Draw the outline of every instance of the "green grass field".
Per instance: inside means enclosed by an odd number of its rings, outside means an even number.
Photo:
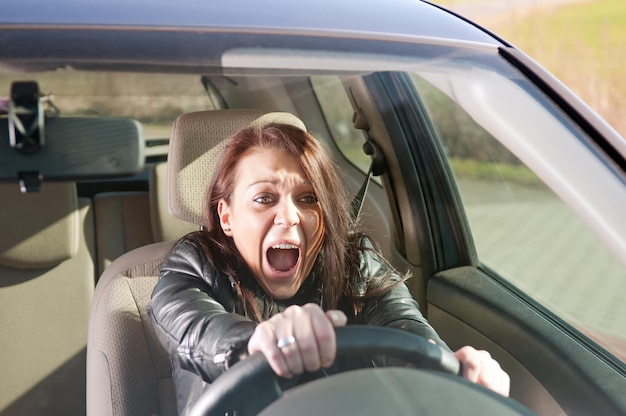
[[[567,74],[582,69],[596,72],[604,77],[624,78],[623,65],[626,60],[626,12],[626,2],[622,0],[595,0],[563,7],[558,10],[534,15],[517,21],[505,22],[501,25],[494,23],[500,34],[556,72]],[[576,63],[575,68],[567,67],[566,63]]]
[[[626,136],[626,122],[624,115],[626,108],[626,73],[623,69],[626,65],[626,2],[622,0],[596,0],[568,6],[552,13],[530,17],[515,24],[502,27],[500,32],[505,36],[552,72],[597,111],[624,136]]]
[[[626,0],[587,0],[555,8],[538,9],[533,13],[514,12],[486,22],[478,21],[522,50],[555,75],[600,114],[624,136],[626,136],[626,68]],[[463,2],[485,2],[485,0],[449,0],[437,2],[454,10],[454,5]]]

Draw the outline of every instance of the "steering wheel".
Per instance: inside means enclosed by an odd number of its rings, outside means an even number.
[[[337,355],[354,354],[382,355],[404,359],[420,368],[368,368],[349,371],[312,381],[288,390],[283,394],[279,380],[261,353],[256,353],[239,362],[216,380],[201,397],[190,412],[192,416],[234,415],[239,416],[257,415],[261,416],[339,414],[346,416],[355,416],[363,414],[383,414],[394,413],[410,415],[433,416],[443,414],[465,414],[469,412],[489,416],[515,416],[536,414],[519,403],[460,377],[461,365],[453,354],[417,335],[404,331],[385,327],[353,325],[336,329]]]
[[[235,365],[215,380],[207,391],[196,403],[190,414],[194,416],[215,415],[222,415],[233,410],[237,416],[256,415],[264,408],[281,397],[283,393],[278,381],[279,377],[273,372],[262,353],[255,353]],[[437,370],[456,375],[460,373],[460,363],[452,353],[432,343],[420,336],[401,330],[383,327],[359,325],[336,328],[337,356],[351,353],[386,356],[405,359],[419,368]]]

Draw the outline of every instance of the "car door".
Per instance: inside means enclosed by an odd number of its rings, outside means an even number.
[[[571,210],[575,197],[563,203],[563,195],[578,195],[576,189],[564,191],[552,182],[549,187],[533,170],[532,151],[521,151],[523,161],[509,149],[518,149],[504,138],[508,148],[500,143],[506,133],[519,136],[516,142],[532,147],[534,141],[562,149],[561,156],[553,160],[555,170],[570,163],[587,172],[591,186],[612,194],[617,205],[624,194],[623,174],[590,136],[587,127],[573,121],[565,106],[559,108],[550,95],[533,85],[522,73],[500,61],[500,70],[485,67],[484,63],[468,67],[466,73],[426,68],[422,71],[374,73],[358,79],[345,79],[344,84],[354,99],[355,108],[367,116],[370,136],[379,141],[387,159],[387,172],[383,177],[396,223],[396,261],[400,257],[415,276],[409,283],[434,327],[453,349],[469,344],[489,351],[512,377],[511,396],[541,414],[623,414],[626,410],[624,351],[624,302],[625,268]],[[494,107],[492,114],[482,114],[472,97],[473,93],[484,107]],[[549,157],[549,151],[539,150],[541,157]],[[530,127],[521,127],[525,116]],[[487,94],[503,94],[490,100]],[[475,80],[466,74],[474,69]],[[507,103],[499,108],[493,102]],[[512,112],[514,121],[505,119]]]

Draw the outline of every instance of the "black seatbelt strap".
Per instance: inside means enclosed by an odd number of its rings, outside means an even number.
[[[372,166],[370,165],[366,178],[360,189],[353,199],[351,204],[352,208],[352,215],[355,222],[359,218],[362,207],[363,206],[364,198],[367,192],[372,175]]]
[[[364,182],[358,192],[353,199],[351,204],[353,220],[357,221],[360,215],[363,205],[365,196],[367,192],[372,176],[378,176],[384,172],[385,168],[385,160],[381,150],[377,143],[369,137],[362,147],[364,152],[371,157],[371,163]]]

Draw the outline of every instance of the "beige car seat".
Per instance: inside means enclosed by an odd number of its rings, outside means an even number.
[[[93,215],[90,200],[77,197],[75,183],[45,182],[39,192],[21,194],[17,183],[0,183],[0,198],[2,205],[0,212],[0,277],[0,415],[85,415],[85,372],[88,317],[94,287],[95,253]]]
[[[107,267],[118,257],[132,249],[153,243],[150,217],[149,192],[142,191],[134,192],[105,192],[96,194],[93,199],[94,205],[97,245],[98,275],[102,274]]]
[[[152,236],[154,242],[177,240],[184,235],[190,232],[198,230],[199,226],[192,222],[182,220],[171,214],[167,196],[167,165],[164,161],[155,165],[151,171],[150,180],[150,213]]]
[[[175,415],[176,409],[169,359],[159,343],[146,310],[153,288],[157,281],[160,266],[174,243],[162,242],[139,248],[123,255],[112,263],[98,281],[90,315],[87,360],[87,415]],[[304,129],[304,124],[293,115],[286,113],[270,113],[260,110],[219,110],[184,114],[178,118],[173,127],[168,162],[168,190],[169,210],[178,218],[197,225],[203,225],[204,195],[215,165],[222,151],[226,139],[239,129],[251,124],[263,125],[274,122],[290,123]]]
[[[132,192],[105,192],[97,194],[94,198],[94,203],[97,245],[98,275],[102,274],[107,267],[117,258],[128,251],[156,242],[175,240],[188,233],[198,229],[197,225],[179,219],[170,214],[167,202],[167,195],[166,162],[156,163],[150,170],[149,185],[149,192],[136,191]]]

